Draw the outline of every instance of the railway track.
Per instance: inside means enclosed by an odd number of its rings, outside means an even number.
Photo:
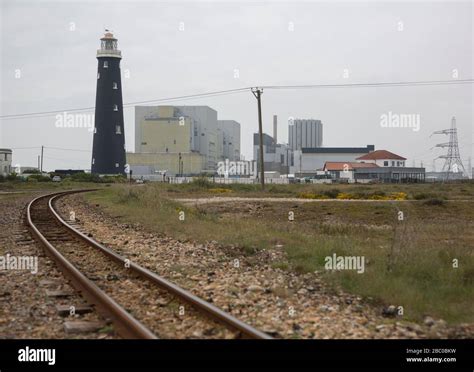
[[[111,249],[97,242],[82,232],[72,222],[68,222],[54,209],[55,201],[59,198],[72,193],[85,192],[94,190],[73,190],[45,195],[35,198],[27,205],[26,222],[35,238],[41,242],[47,253],[56,263],[65,276],[70,279],[72,284],[103,316],[112,320],[117,331],[122,337],[129,338],[155,339],[160,335],[160,327],[169,326],[170,320],[176,323],[180,323],[176,316],[176,304],[187,304],[186,323],[182,320],[181,328],[200,326],[207,327],[205,335],[221,338],[241,337],[259,339],[272,339],[268,335],[239,320],[206,301],[196,296],[153,272],[134,263],[132,259],[121,256]],[[159,300],[161,305],[165,304],[170,306],[156,306],[155,298]],[[179,312],[184,316],[184,306],[179,306]],[[168,331],[167,339],[172,333],[172,329]]]

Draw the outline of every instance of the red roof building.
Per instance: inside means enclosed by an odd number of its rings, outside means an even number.
[[[386,150],[378,150],[367,153],[355,159],[362,163],[371,163],[381,167],[404,167],[405,165],[406,158],[403,157]]]
[[[326,171],[351,171],[355,169],[364,168],[371,168],[378,167],[378,165],[371,163],[346,162],[326,162],[324,165],[323,170]]]

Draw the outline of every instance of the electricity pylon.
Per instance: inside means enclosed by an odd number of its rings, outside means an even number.
[[[449,142],[441,143],[436,145],[435,147],[448,148],[448,151],[446,155],[442,155],[437,158],[446,159],[442,169],[442,173],[445,173],[444,177],[444,181],[448,180],[450,173],[455,173],[462,172],[464,175],[466,172],[461,160],[459,150],[457,134],[456,121],[455,117],[452,117],[451,128],[433,132],[432,134],[444,134],[449,135]]]

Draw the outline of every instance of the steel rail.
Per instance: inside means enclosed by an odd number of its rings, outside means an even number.
[[[32,208],[34,208],[34,204],[38,202],[42,199],[51,198],[78,192],[83,192],[86,190],[74,190],[70,191],[50,194],[37,197],[30,202],[27,207],[27,223],[33,234],[44,246],[48,254],[54,260],[66,277],[70,279],[74,287],[79,290],[84,297],[97,306],[99,311],[103,314],[110,317],[116,326],[119,334],[126,338],[141,339],[155,339],[158,337],[126,311],[95,284],[86,277],[73,265],[49,242],[39,230],[32,219]]]
[[[92,239],[74,227],[68,224],[59,214],[54,208],[53,202],[65,194],[58,194],[50,198],[49,203],[49,208],[57,220],[61,224],[91,246],[99,250],[110,258],[144,278],[159,286],[169,292],[191,305],[197,310],[235,330],[239,331],[248,338],[259,339],[273,339],[269,335],[250,326],[206,301],[200,298],[149,270],[136,264],[130,260],[120,255],[111,249]]]

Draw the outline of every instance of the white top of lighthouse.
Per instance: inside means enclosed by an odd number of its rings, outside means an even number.
[[[117,49],[117,39],[115,38],[114,37],[112,33],[107,30],[106,31],[104,35],[100,40],[101,40],[101,49],[97,50],[97,58],[102,57],[122,58],[121,57],[121,51]]]

